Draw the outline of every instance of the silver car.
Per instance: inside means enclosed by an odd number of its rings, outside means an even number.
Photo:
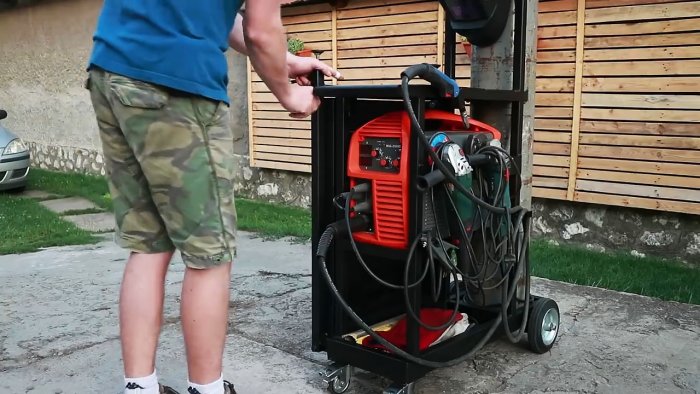
[[[30,163],[30,155],[27,146],[15,135],[5,128],[0,123],[0,190],[22,189],[26,186]],[[0,120],[4,119],[8,116],[6,111],[0,109]]]

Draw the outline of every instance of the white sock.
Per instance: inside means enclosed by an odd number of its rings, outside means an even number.
[[[125,377],[125,385],[124,394],[159,394],[159,388],[157,376],[155,370],[151,375],[144,377],[135,378]]]
[[[219,379],[213,382],[203,385],[194,383],[188,380],[188,392],[195,390],[194,393],[203,394],[224,394],[224,389],[223,374]]]

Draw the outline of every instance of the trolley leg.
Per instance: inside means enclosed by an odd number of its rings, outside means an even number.
[[[397,384],[395,383],[390,386],[384,390],[383,394],[415,394],[415,381],[407,384]]]

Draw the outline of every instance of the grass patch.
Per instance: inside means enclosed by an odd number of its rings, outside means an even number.
[[[41,190],[47,192],[64,196],[79,196],[88,199],[100,207],[106,210],[112,210],[112,202],[107,182],[104,177],[84,174],[55,172],[38,169],[32,169],[29,174],[28,181],[28,189]]]
[[[536,276],[572,283],[628,292],[674,301],[693,304],[700,304],[700,270],[685,266],[679,263],[652,258],[638,258],[620,253],[602,253],[571,246],[559,246],[551,245],[542,240],[533,240],[531,248],[531,273]]]
[[[307,239],[311,237],[311,227],[310,214],[309,210],[300,208],[267,203],[245,199],[237,198],[236,205],[238,216],[238,228],[242,230],[257,232],[264,236],[275,237],[289,236]]]
[[[63,220],[56,214],[45,208],[36,201],[4,194],[0,194],[0,248],[0,254],[9,254],[33,252],[45,247],[94,243],[99,240],[90,233],[80,229],[73,224]]]

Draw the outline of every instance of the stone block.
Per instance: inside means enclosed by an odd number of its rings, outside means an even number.
[[[65,216],[62,218],[75,224],[82,229],[92,232],[107,232],[114,231],[115,227],[115,221],[113,213],[96,213],[94,214],[86,214],[71,216]]]
[[[40,203],[47,208],[57,213],[62,213],[70,211],[78,210],[93,209],[98,208],[95,204],[83,198],[77,197],[69,197],[71,198],[66,198],[51,200],[43,201]]]

